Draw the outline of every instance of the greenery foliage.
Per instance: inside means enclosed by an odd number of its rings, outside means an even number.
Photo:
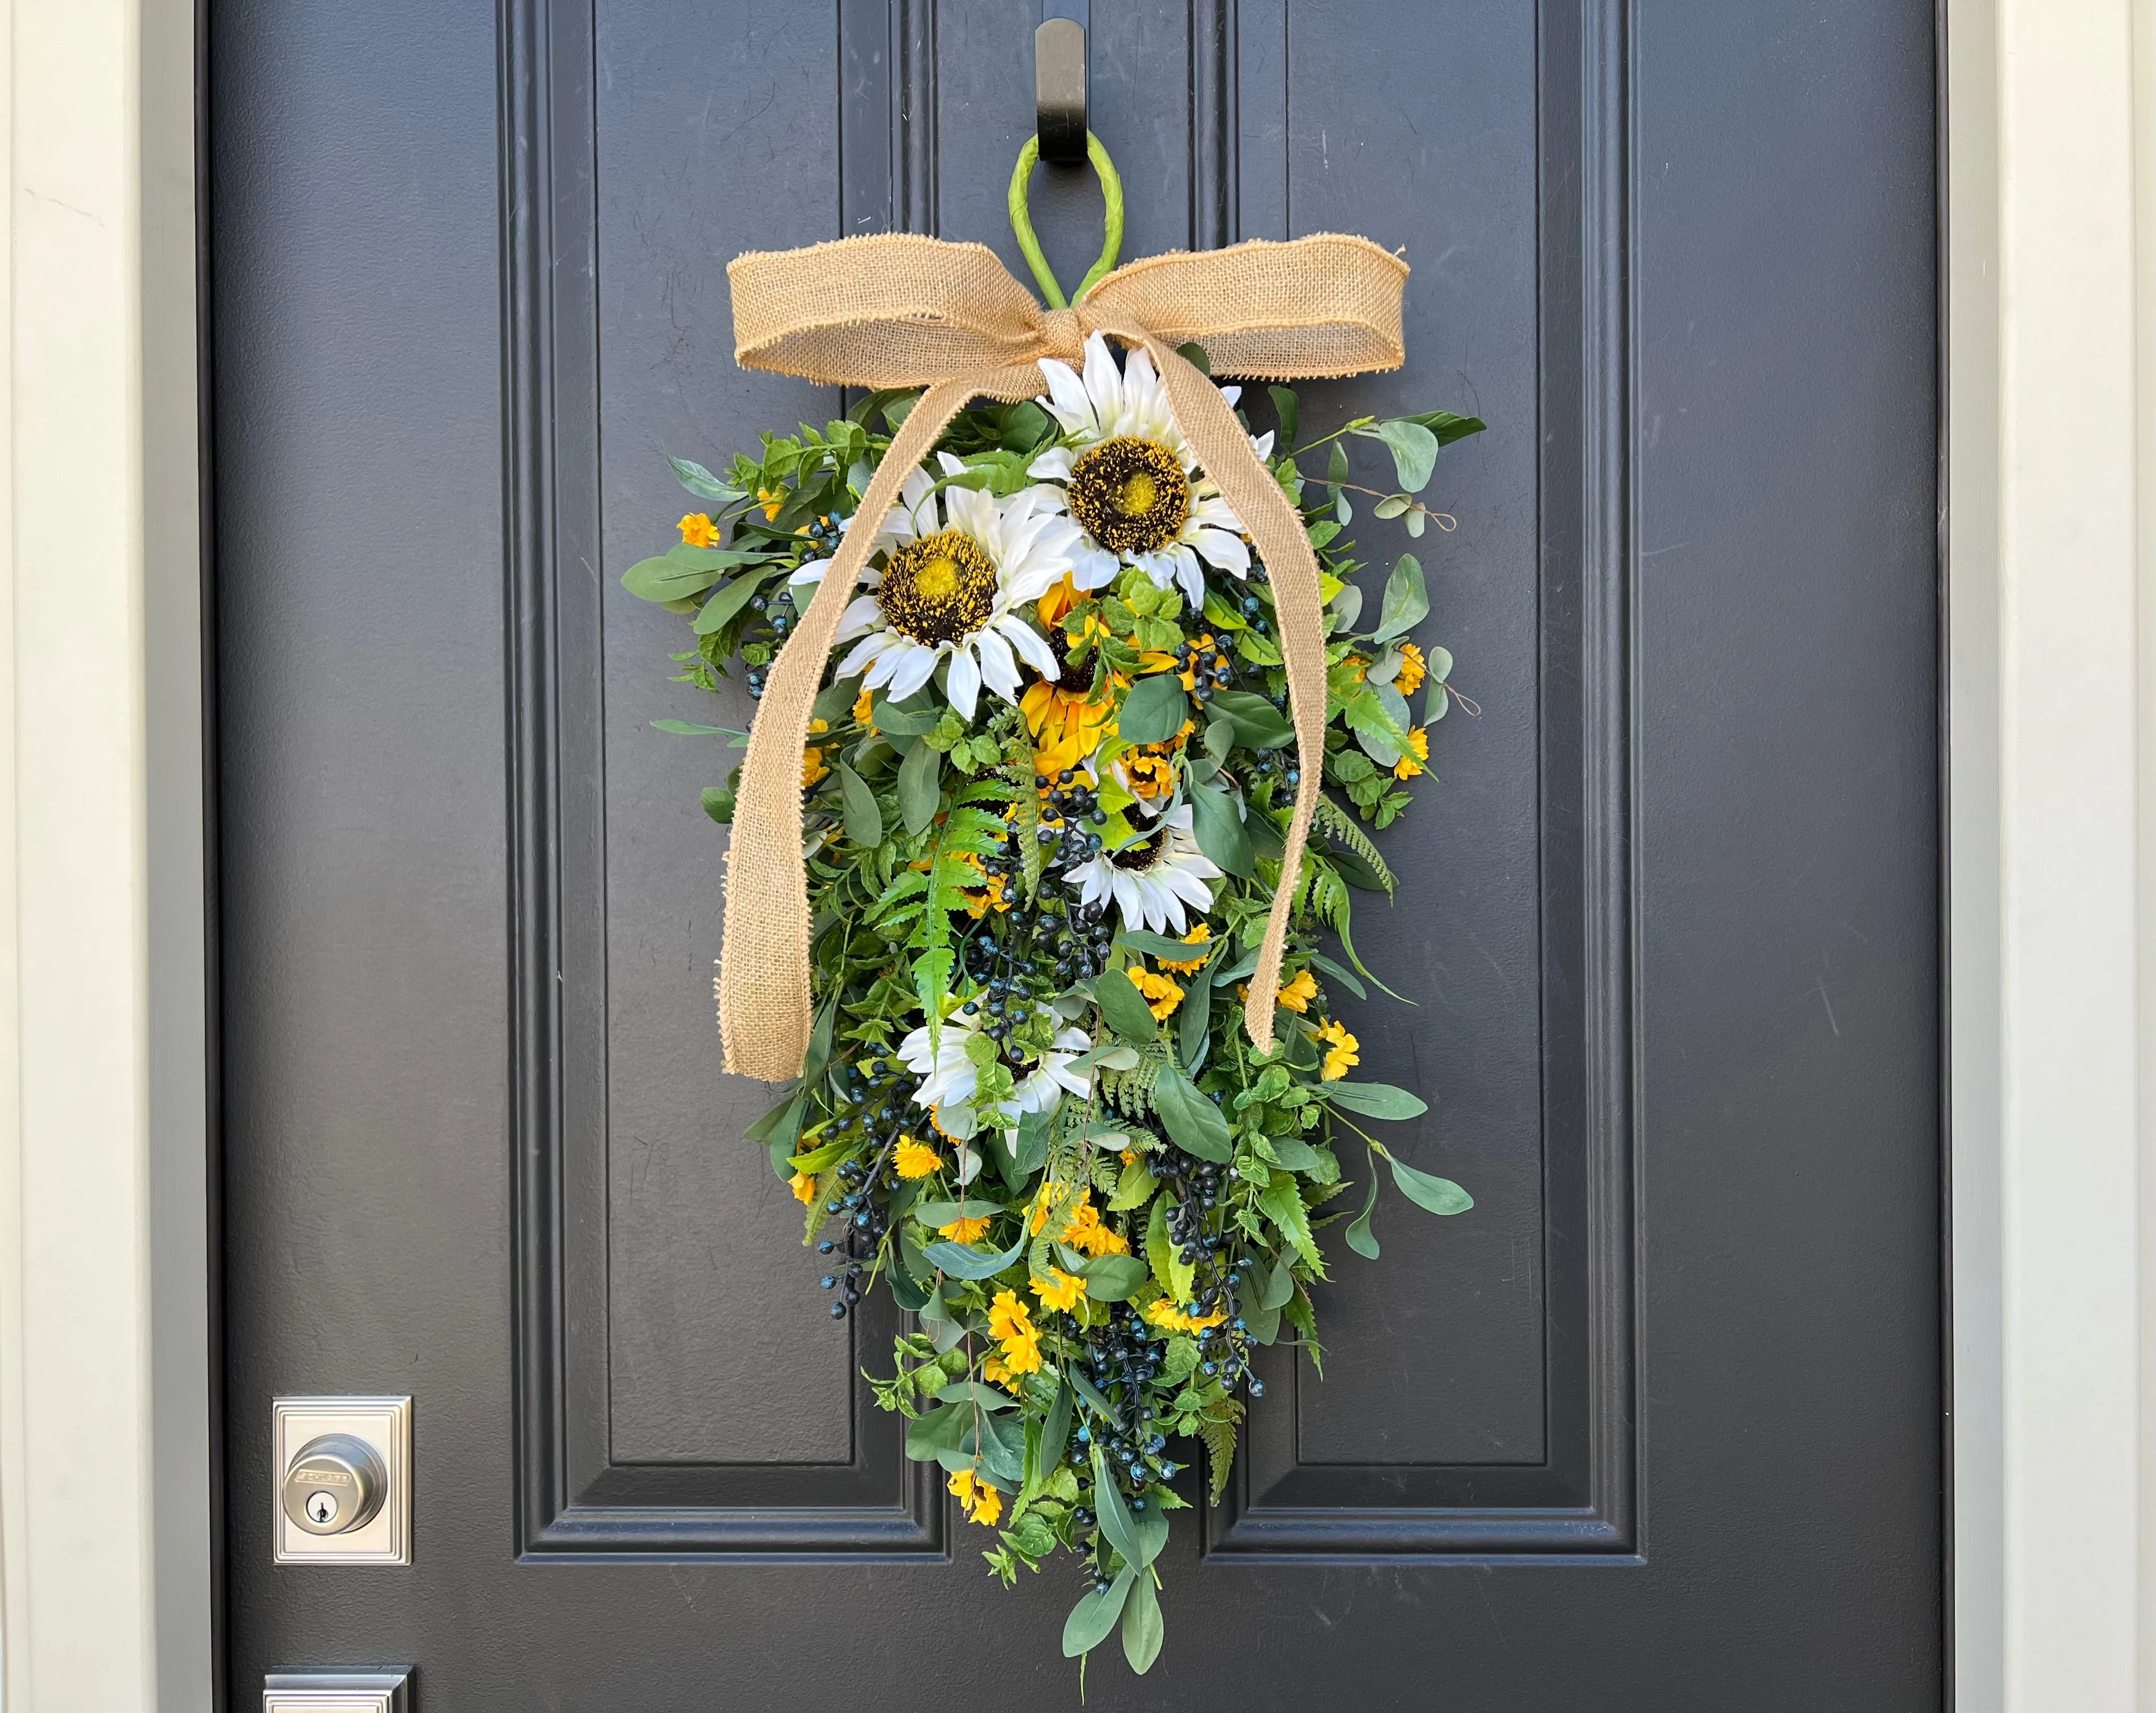
[[[1062,1639],[1079,1656],[1119,1630],[1129,1664],[1143,1672],[1163,1645],[1156,1571],[1172,1510],[1222,1500],[1260,1346],[1289,1345],[1321,1359],[1311,1285],[1328,1276],[1318,1231],[1349,1186],[1340,1150],[1363,1140],[1368,1171],[1348,1245],[1373,1259],[1380,1157],[1406,1198],[1440,1214],[1471,1205],[1458,1186],[1394,1161],[1363,1127],[1423,1110],[1407,1091],[1351,1080],[1360,1044],[1332,1011],[1332,989],[1367,993],[1353,936],[1353,895],[1394,890],[1378,842],[1427,775],[1429,729],[1449,708],[1450,654],[1409,639],[1430,608],[1421,565],[1403,553],[1368,615],[1348,528],[1358,491],[1417,536],[1435,515],[1416,502],[1443,444],[1483,425],[1449,413],[1352,423],[1300,447],[1297,395],[1270,388],[1276,433],[1259,443],[1320,556],[1328,636],[1323,799],[1299,884],[1271,1053],[1258,1054],[1239,1027],[1300,778],[1270,587],[1263,566],[1216,541],[1176,571],[1167,531],[1209,514],[1202,471],[1173,464],[1180,439],[1077,427],[1047,398],[962,413],[921,472],[908,528],[880,539],[855,630],[895,652],[853,666],[843,630],[803,758],[817,1015],[806,1075],[750,1133],[802,1203],[836,1317],[881,1285],[915,1317],[875,1399],[906,1418],[906,1455],[942,1465],[967,1515],[992,1531],[987,1562],[1007,1583],[1067,1550],[1091,1577]],[[627,572],[628,589],[682,615],[681,678],[707,690],[740,671],[754,695],[814,591],[914,394],[884,392],[712,470],[670,460],[700,509],[681,520],[682,543]],[[1029,632],[1057,674],[1028,667],[1022,693],[995,694],[993,645],[981,645],[978,696],[957,681],[991,605]],[[1358,489],[1345,449],[1351,439],[1385,448],[1398,488]],[[1034,586],[1007,533],[1029,517],[1049,519],[1031,551]],[[894,696],[899,657],[934,645],[933,669]],[[1120,449],[1115,488],[1085,485],[1101,448]],[[734,814],[732,778],[702,795],[716,821]],[[992,599],[983,583],[969,531],[1000,578]],[[703,742],[740,732],[661,721]],[[1183,1479],[1202,1444],[1209,1481]]]

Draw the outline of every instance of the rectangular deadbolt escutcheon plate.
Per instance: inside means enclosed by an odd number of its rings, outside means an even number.
[[[280,1564],[406,1565],[411,1563],[412,1399],[408,1397],[285,1397],[273,1400],[271,1504],[275,1562]],[[346,1534],[316,1535],[297,1526],[285,1513],[282,1503],[283,1477],[303,1448],[316,1439],[330,1435],[348,1435],[363,1441],[374,1450],[388,1475],[382,1508],[369,1521]],[[316,1705],[343,1707],[346,1703],[293,1703],[295,1707]]]

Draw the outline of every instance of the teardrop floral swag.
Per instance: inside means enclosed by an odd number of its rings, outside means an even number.
[[[1430,609],[1421,567],[1402,553],[1369,614],[1348,527],[1359,494],[1415,537],[1452,521],[1419,503],[1440,446],[1486,426],[1450,413],[1370,419],[1299,444],[1297,393],[1270,387],[1272,427],[1251,442],[1301,512],[1322,572],[1327,687],[1323,798],[1297,885],[1273,1051],[1260,1054],[1231,1024],[1266,924],[1298,772],[1268,571],[1183,438],[1152,361],[1091,336],[1080,367],[1044,358],[1044,396],[961,413],[882,518],[860,519],[858,502],[918,392],[872,392],[824,429],[773,436],[718,474],[683,459],[669,462],[702,508],[680,520],[680,545],[628,571],[627,589],[691,619],[680,680],[714,692],[739,664],[752,697],[848,531],[875,529],[875,551],[842,623],[802,758],[816,1013],[804,1076],[749,1132],[803,1207],[835,1320],[881,1283],[915,1319],[875,1398],[906,1418],[906,1454],[942,1465],[963,1514],[993,1534],[987,1561],[1007,1584],[1062,1547],[1081,1561],[1086,1587],[1065,1627],[1064,1653],[1083,1656],[1120,1624],[1129,1664],[1147,1670],[1163,1644],[1157,1566],[1173,1511],[1224,1495],[1260,1346],[1299,1348],[1321,1363],[1312,1285],[1329,1277],[1319,1234],[1353,1187],[1340,1151],[1363,1144],[1363,1198],[1344,1240],[1372,1260],[1381,1159],[1407,1198],[1440,1215],[1472,1206],[1460,1186],[1399,1161],[1366,1126],[1426,1110],[1409,1091],[1353,1080],[1360,1045],[1331,998],[1377,984],[1352,938],[1351,895],[1395,888],[1378,843],[1427,773],[1430,731],[1454,700],[1448,651],[1411,639]],[[1356,484],[1347,448],[1361,439],[1389,449],[1396,490]],[[703,806],[730,823],[739,772]],[[726,728],[661,720],[661,729],[733,737]]]

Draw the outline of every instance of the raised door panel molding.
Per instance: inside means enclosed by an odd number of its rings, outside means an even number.
[[[686,0],[509,0],[501,16],[512,774],[520,1546],[526,1555],[943,1555],[941,1471],[903,1459],[898,1418],[876,1411],[859,1370],[886,1366],[898,1315],[880,1294],[816,1351],[773,1360],[823,1308],[783,1189],[737,1134],[768,1101],[761,1088],[720,1077],[705,998],[718,933],[718,850],[695,794],[732,764],[650,731],[675,630],[615,586],[678,504],[659,453],[692,455],[832,405],[816,388],[733,369],[722,267],[731,253],[890,228],[986,239],[1025,278],[1000,217],[1009,159],[1031,120],[1030,13],[990,0],[839,0],[684,34]],[[1378,1269],[1342,1254],[1325,1322],[1340,1340],[1326,1385],[1276,1351],[1225,1503],[1204,1517],[1205,1551],[1224,1560],[1502,1553],[1625,1556],[1637,1551],[1633,1396],[1630,583],[1626,37],[1618,0],[1461,10],[1452,46],[1464,85],[1534,95],[1535,126],[1445,153],[1400,114],[1427,89],[1322,123],[1296,109],[1296,64],[1327,90],[1327,38],[1358,13],[1277,0],[1093,5],[1094,118],[1134,187],[1126,254],[1331,228],[1411,244],[1411,373],[1313,391],[1305,416],[1435,405],[1481,410],[1497,427],[1462,464],[1461,531],[1417,547],[1442,573],[1492,711],[1445,756],[1448,782],[1393,834],[1403,898],[1358,915],[1365,953],[1415,976],[1419,1010],[1353,1008],[1369,1075],[1423,1085],[1447,1120],[1403,1139],[1423,1163],[1466,1149],[1478,1221],[1431,1223],[1389,1198]],[[1090,179],[1042,172],[1034,205],[1052,262],[1075,280],[1099,241]],[[666,76],[706,88],[711,111],[665,148],[634,127],[684,111]],[[757,146],[778,111],[813,147]],[[1384,1292],[1404,1295],[1409,1347],[1391,1342]]]

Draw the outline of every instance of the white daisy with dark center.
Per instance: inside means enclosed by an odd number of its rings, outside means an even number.
[[[1063,429],[1063,443],[1033,460],[1028,473],[1050,487],[1056,503],[1084,533],[1075,552],[1075,584],[1084,591],[1103,587],[1125,564],[1142,569],[1159,588],[1178,584],[1193,611],[1204,603],[1203,562],[1241,578],[1251,562],[1240,521],[1186,444],[1150,356],[1135,349],[1120,370],[1104,336],[1096,333],[1086,340],[1083,375],[1053,358],[1040,362],[1050,392],[1039,401]],[[1270,454],[1270,432],[1251,442],[1261,458]],[[1222,395],[1232,406],[1240,389],[1224,387]]]
[[[1187,926],[1186,904],[1202,915],[1212,909],[1213,895],[1208,882],[1224,872],[1203,854],[1193,832],[1193,809],[1186,802],[1168,811],[1147,834],[1111,851],[1106,851],[1062,872],[1065,883],[1080,888],[1085,905],[1101,905],[1112,900],[1121,910],[1125,927],[1154,932],[1183,932]]]
[[[918,691],[947,659],[946,694],[952,707],[968,721],[974,719],[981,685],[1015,703],[1020,688],[1019,659],[1045,677],[1056,677],[1062,667],[1051,646],[1019,613],[1072,570],[1079,532],[1035,488],[1002,500],[984,490],[955,485],[940,490],[925,469],[910,473],[875,541],[886,560],[882,570],[865,569],[860,582],[870,592],[855,599],[842,614],[835,644],[856,643],[835,669],[839,680],[861,672],[863,690],[883,689],[895,700]],[[820,582],[827,560],[803,566],[788,581],[799,586]],[[963,473],[966,466],[946,453],[940,457],[946,476]]]

